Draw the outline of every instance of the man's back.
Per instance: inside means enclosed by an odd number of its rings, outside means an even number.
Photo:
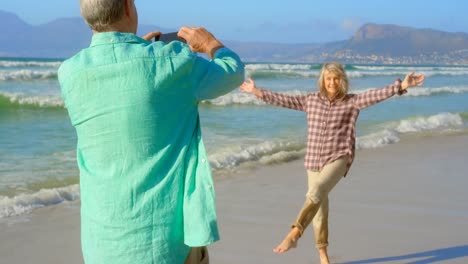
[[[80,179],[82,210],[82,237],[84,258],[90,263],[177,263],[187,254],[189,247],[207,244],[218,239],[212,182],[209,167],[201,138],[197,107],[199,100],[218,96],[236,87],[243,80],[243,67],[237,56],[228,50],[219,50],[215,64],[198,57],[184,44],[175,41],[165,46],[162,42],[150,43],[128,33],[107,32],[94,35],[91,46],[65,62],[59,71],[62,92],[71,120],[77,131],[77,158],[80,169]]]

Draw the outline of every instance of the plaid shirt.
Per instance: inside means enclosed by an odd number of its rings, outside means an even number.
[[[392,84],[380,89],[371,90],[360,94],[348,94],[341,100],[330,101],[319,93],[310,93],[306,95],[292,96],[277,93],[262,89],[262,96],[259,98],[270,104],[306,112],[307,116],[308,133],[307,148],[304,164],[307,170],[319,171],[327,164],[336,160],[345,155],[348,156],[347,167],[348,171],[354,159],[355,151],[355,126],[360,110],[373,105],[390,97],[396,94],[402,95],[406,90],[401,91],[401,80],[398,79]]]

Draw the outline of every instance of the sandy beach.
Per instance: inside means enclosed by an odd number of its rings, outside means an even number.
[[[358,150],[355,161],[347,177],[343,179],[330,195],[330,243],[329,252],[332,263],[350,264],[365,263],[468,263],[468,174],[467,170],[468,154],[468,134],[445,136],[428,135],[422,138],[404,139],[399,143],[376,149]],[[272,249],[283,239],[302,204],[306,190],[306,175],[301,159],[286,164],[274,165],[216,180],[217,205],[221,240],[209,247],[211,263],[229,264],[250,263],[319,263],[313,240],[312,229],[307,229],[297,248],[283,255],[273,254]],[[0,264],[82,264],[79,235],[79,202],[72,202],[35,210],[30,214],[0,220]]]

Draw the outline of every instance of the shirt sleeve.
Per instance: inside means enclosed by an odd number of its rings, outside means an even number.
[[[305,111],[306,107],[306,105],[307,95],[292,96],[274,92],[262,89],[262,95],[261,99],[267,103],[287,108],[301,111]]]
[[[387,86],[383,88],[371,90],[355,96],[354,99],[354,103],[359,110],[363,109],[373,105],[391,97],[396,94],[401,95],[408,91],[401,89],[401,80],[397,79],[394,83]]]
[[[236,88],[244,81],[244,65],[237,54],[227,48],[219,48],[214,54],[213,59],[209,60],[199,57],[197,57],[195,66],[193,70],[198,74],[199,78],[198,77],[199,82],[196,84],[195,97],[200,100],[212,99],[227,93]]]

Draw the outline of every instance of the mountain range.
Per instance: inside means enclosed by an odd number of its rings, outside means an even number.
[[[321,43],[288,44],[261,42],[245,42],[229,40],[221,40],[224,44],[237,52],[245,62],[293,62],[316,63],[333,60],[337,60],[344,63],[413,64],[468,64],[468,34],[447,32],[430,29],[421,29],[396,25],[369,24],[360,27],[351,38],[342,41]],[[92,33],[82,18],[61,18],[48,23],[36,26],[30,25],[14,14],[0,10],[0,24],[5,25],[0,36],[0,57],[60,58],[66,58],[89,45]],[[140,25],[138,29],[139,35],[151,31],[158,30],[162,32],[171,32],[177,29],[163,28],[153,25]]]

